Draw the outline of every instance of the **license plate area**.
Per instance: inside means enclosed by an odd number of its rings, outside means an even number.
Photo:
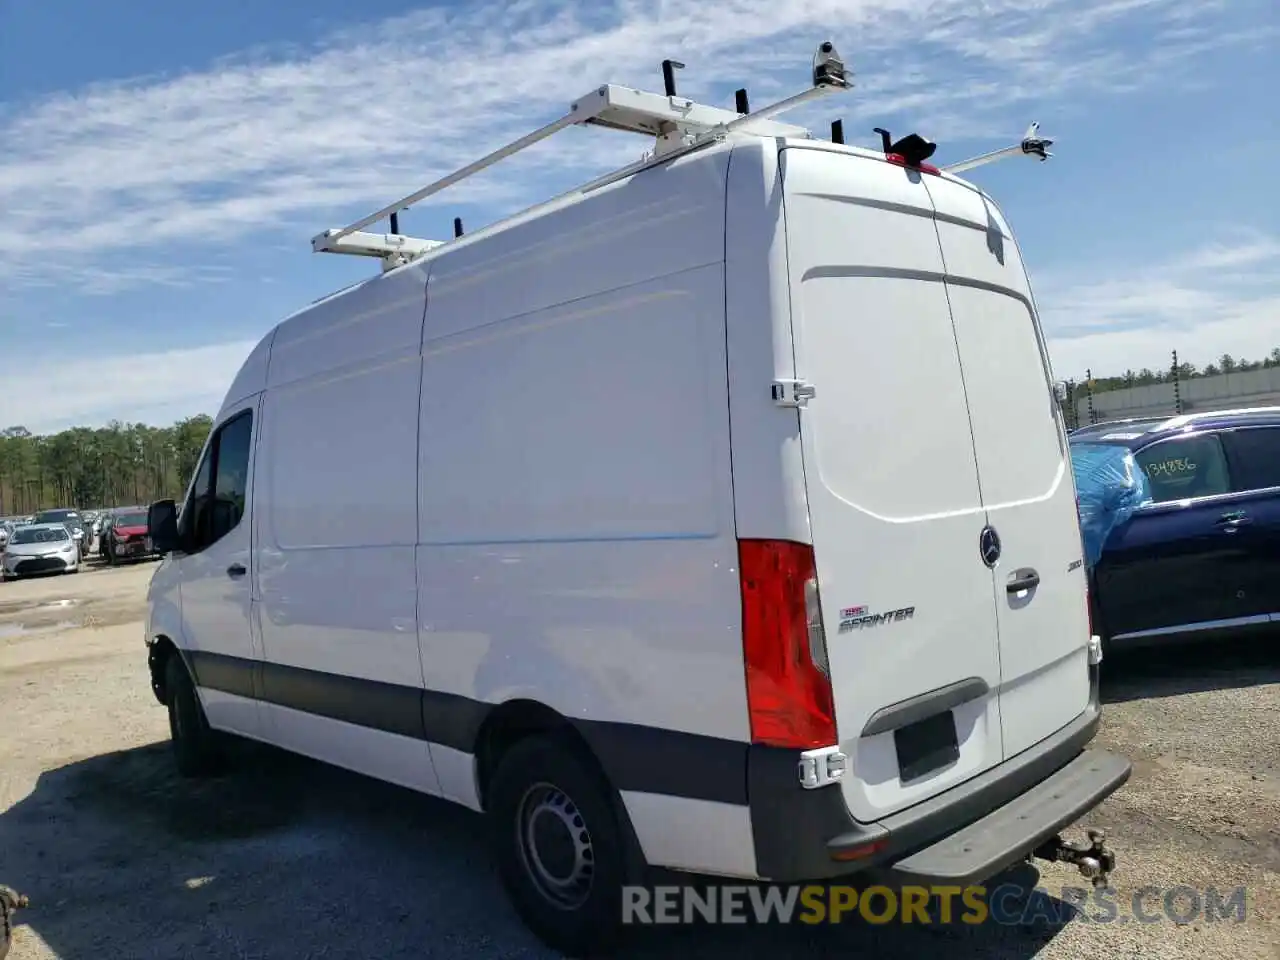
[[[960,755],[958,738],[953,711],[947,710],[895,730],[894,739],[899,767],[900,780],[905,783],[917,780],[934,773],[957,762]]]

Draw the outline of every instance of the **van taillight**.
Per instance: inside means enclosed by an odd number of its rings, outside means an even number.
[[[752,742],[802,750],[837,744],[835,716],[812,547],[794,542],[771,540],[740,540],[739,545],[740,577],[743,608],[743,641]]]
[[[940,170],[933,165],[922,162],[913,166],[909,164],[903,155],[894,153],[889,153],[885,155],[885,159],[890,163],[910,169],[914,169],[920,172],[936,175],[940,175]]]

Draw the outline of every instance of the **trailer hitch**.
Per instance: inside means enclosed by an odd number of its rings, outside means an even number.
[[[1105,845],[1105,834],[1103,830],[1091,829],[1087,831],[1088,843],[1073,843],[1065,841],[1060,835],[1056,835],[1033,851],[1032,857],[1052,862],[1062,862],[1074,865],[1084,877],[1089,878],[1096,889],[1109,885],[1109,876],[1115,867],[1115,854]]]

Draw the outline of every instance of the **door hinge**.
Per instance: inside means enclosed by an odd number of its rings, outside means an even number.
[[[831,746],[806,751],[800,754],[798,774],[803,789],[816,789],[841,780],[849,769],[849,757],[836,746]]]
[[[813,384],[800,380],[774,380],[772,387],[772,396],[774,401],[778,406],[787,407],[798,407],[806,405],[809,400],[816,396],[816,389]]]

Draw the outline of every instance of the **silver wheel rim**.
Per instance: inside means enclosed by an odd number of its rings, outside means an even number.
[[[549,903],[563,910],[580,908],[590,895],[595,866],[592,840],[584,818],[570,797],[552,784],[540,783],[529,788],[521,799],[516,818],[517,846],[523,867],[538,891]]]

